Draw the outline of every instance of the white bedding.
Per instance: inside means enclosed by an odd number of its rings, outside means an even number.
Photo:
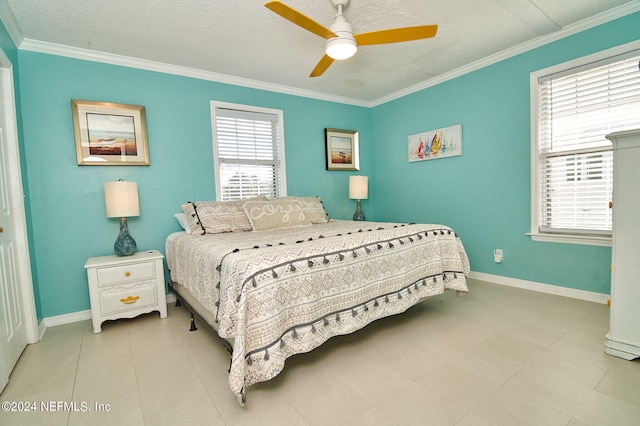
[[[311,350],[333,336],[350,333],[377,319],[402,312],[421,300],[452,289],[463,295],[467,291],[466,280],[470,267],[464,248],[456,233],[446,226],[436,225],[341,221],[332,220],[327,223],[295,228],[261,231],[200,235],[177,233],[170,235],[166,242],[166,257],[172,280],[184,286],[215,319],[215,327],[221,337],[234,341],[229,384],[242,405],[247,386],[274,378],[283,368],[286,357]]]

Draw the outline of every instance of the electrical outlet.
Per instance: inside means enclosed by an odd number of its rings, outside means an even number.
[[[503,249],[495,249],[494,252],[494,262],[497,263],[501,263],[503,260]]]

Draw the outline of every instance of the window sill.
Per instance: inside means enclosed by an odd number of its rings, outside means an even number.
[[[575,244],[612,247],[612,238],[609,236],[585,236],[562,234],[527,233],[527,235],[531,237],[533,241]]]

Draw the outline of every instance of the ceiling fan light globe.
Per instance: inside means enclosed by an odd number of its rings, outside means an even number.
[[[354,40],[347,38],[341,38],[339,37],[331,39],[327,42],[326,49],[326,54],[333,59],[338,60],[342,60],[347,59],[351,57],[355,54],[357,50],[357,46]]]

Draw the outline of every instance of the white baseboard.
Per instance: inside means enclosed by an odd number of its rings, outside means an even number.
[[[38,326],[38,338],[36,342],[32,342],[35,343],[43,338],[43,337],[46,331],[47,327],[45,324],[45,322],[43,318],[39,323]]]
[[[497,284],[550,294],[603,304],[608,304],[611,295],[592,292],[553,285],[518,279],[471,271],[469,278],[485,281]]]
[[[44,323],[45,328],[72,323],[86,320],[91,318],[91,310],[80,311],[56,316],[43,318],[41,324]]]
[[[517,288],[540,292],[603,304],[607,304],[610,299],[609,295],[547,284],[495,275],[471,271],[469,278]],[[91,319],[91,310],[86,310],[77,312],[44,318],[40,322],[38,331],[40,339],[45,335],[46,328]],[[172,293],[166,295],[167,304],[176,302],[176,295]]]
[[[50,327],[67,324],[91,319],[91,310],[85,310],[72,313],[43,318],[40,322],[38,327],[39,341],[43,337],[48,327]],[[166,295],[167,304],[176,302],[176,295],[172,293]]]

